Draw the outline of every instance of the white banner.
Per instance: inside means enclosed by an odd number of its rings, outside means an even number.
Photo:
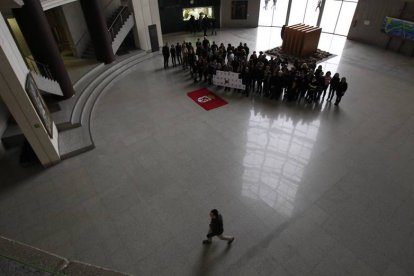
[[[242,79],[239,78],[239,73],[230,72],[222,71],[217,70],[215,75],[213,75],[213,84],[215,85],[245,90],[246,89],[245,85],[242,84]]]

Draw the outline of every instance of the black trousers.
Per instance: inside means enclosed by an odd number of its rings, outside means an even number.
[[[168,56],[164,56],[164,68],[168,68],[169,67],[169,63],[168,65],[169,61],[169,57]]]

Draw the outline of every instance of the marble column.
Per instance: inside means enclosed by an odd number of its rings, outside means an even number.
[[[108,26],[106,24],[104,13],[99,0],[81,0],[80,2],[92,41],[96,54],[97,60],[103,62],[107,64],[111,63],[115,60],[115,56],[112,49],[112,39],[108,30]]]

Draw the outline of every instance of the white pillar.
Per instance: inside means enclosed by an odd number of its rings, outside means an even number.
[[[47,131],[42,122],[25,90],[26,80],[29,71],[19,51],[5,22],[2,14],[0,12],[0,95],[6,105],[11,113],[42,164],[45,166],[49,166],[59,161],[60,159],[58,147],[58,134],[56,126],[52,123],[53,138],[50,138]]]
[[[158,1],[156,0],[131,0],[132,11],[133,11],[135,18],[135,23],[134,30],[136,37],[135,38],[137,46],[143,50],[151,50],[151,46],[148,28],[149,25],[156,24],[157,28],[158,37],[160,48],[163,45],[160,19]]]

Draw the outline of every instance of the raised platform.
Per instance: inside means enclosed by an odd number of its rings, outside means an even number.
[[[90,130],[90,119],[94,105],[101,94],[108,88],[111,83],[121,77],[121,75],[132,68],[137,64],[154,56],[160,53],[147,53],[144,51],[137,51],[128,55],[120,57],[113,63],[109,65],[100,64],[80,79],[74,86],[75,92],[75,96],[59,103],[61,110],[52,114],[53,117],[59,131],[59,150],[62,159],[69,158],[94,148],[94,144]]]

